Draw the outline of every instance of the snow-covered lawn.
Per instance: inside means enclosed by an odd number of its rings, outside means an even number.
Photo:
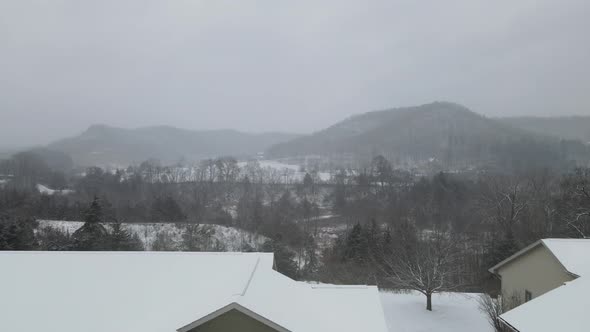
[[[41,184],[37,184],[37,189],[41,194],[50,195],[58,194],[59,195],[66,195],[70,194],[74,192],[75,191],[67,189],[61,190],[54,190],[48,187]]]
[[[218,225],[206,225],[215,230],[212,238],[222,244],[226,251],[240,251],[246,245],[255,248],[260,248],[267,238],[261,235],[251,233],[240,229]],[[136,234],[142,242],[146,250],[152,250],[154,242],[158,233],[166,233],[171,238],[174,243],[182,243],[182,235],[184,231],[183,224],[163,223],[123,223],[122,225],[128,229],[132,234]],[[77,221],[38,220],[39,228],[42,229],[47,227],[57,229],[72,234],[85,223]],[[107,228],[111,227],[107,224]]]
[[[274,160],[259,160],[258,163],[262,169],[272,169],[280,172],[288,176],[290,181],[296,181],[300,182],[304,179],[306,172],[301,172],[301,166],[297,165],[284,163],[280,161]],[[327,172],[318,172],[318,176],[321,181],[329,181],[331,178],[331,174]],[[239,162],[238,166],[243,169],[247,166],[248,162]]]
[[[494,332],[485,316],[478,308],[478,294],[454,293],[434,294],[433,299],[433,312],[428,312],[425,308],[427,299],[423,295],[415,292],[405,293],[381,292],[381,299],[385,315],[390,332]]]

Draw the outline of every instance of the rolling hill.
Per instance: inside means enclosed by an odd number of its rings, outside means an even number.
[[[439,161],[447,168],[457,168],[481,165],[503,167],[519,167],[530,163],[541,166],[560,166],[578,157],[578,150],[573,156],[571,146],[564,146],[559,139],[530,132],[494,119],[487,118],[473,112],[464,106],[447,102],[436,102],[425,105],[399,108],[370,112],[351,117],[332,126],[308,136],[299,137],[291,141],[277,144],[268,150],[269,155],[275,157],[285,157],[314,155],[327,156],[341,156],[345,155],[358,160],[369,160],[376,155],[380,154],[395,162],[408,161],[412,163],[435,160]]]
[[[113,165],[122,166],[141,162],[152,158],[157,159],[165,163],[173,163],[183,159],[189,161],[228,155],[237,156],[249,156],[265,150],[272,145],[296,138],[296,134],[274,133],[253,134],[230,130],[194,131],[164,126],[127,129],[111,127],[104,125],[93,125],[80,135],[55,142],[48,145],[49,149],[69,154],[77,166],[104,166]]]
[[[579,140],[585,143],[590,143],[590,116],[571,116],[567,117],[510,117],[500,118],[497,120],[514,127],[523,129],[533,133],[555,136],[562,139],[575,140]]]

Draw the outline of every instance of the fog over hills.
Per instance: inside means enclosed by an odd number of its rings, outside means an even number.
[[[559,138],[573,140],[579,140],[585,143],[590,143],[590,116],[574,116],[552,117],[545,117],[523,116],[521,117],[509,117],[499,118],[499,120],[509,125],[535,133],[554,136]]]
[[[410,159],[416,161],[434,159],[439,160],[449,167],[456,167],[476,164],[499,165],[516,160],[528,159],[532,162],[552,163],[550,158],[565,162],[578,156],[578,151],[572,152],[570,146],[561,146],[558,138],[534,133],[500,121],[482,116],[461,105],[448,102],[436,102],[419,106],[399,108],[370,112],[351,117],[328,128],[308,136],[297,138],[292,141],[278,144],[269,149],[268,154],[275,157],[314,155],[329,156],[344,155],[367,160],[379,153],[394,161]],[[572,143],[582,150],[586,153],[584,148]]]
[[[268,158],[298,157],[314,155],[342,160],[367,161],[380,153],[397,165],[409,166],[434,160],[444,169],[466,168],[476,166],[510,168],[533,164],[543,167],[560,167],[587,162],[589,152],[586,143],[590,141],[590,117],[566,117],[544,118],[531,117],[489,118],[476,113],[464,106],[450,102],[435,102],[418,106],[393,108],[354,115],[327,128],[309,135],[302,135],[274,132],[255,134],[230,129],[197,131],[165,126],[142,127],[133,130],[105,125],[93,125],[79,135],[51,143],[45,148],[70,155],[76,166],[125,166],[156,158],[165,164],[231,155],[238,158],[250,158],[263,151]]]
[[[263,151],[272,145],[290,140],[299,136],[295,134],[279,133],[266,133],[256,134],[240,132],[235,130],[218,130],[198,131],[182,129],[166,126],[148,127],[133,129],[116,128],[104,125],[93,125],[79,136],[63,139],[48,145],[48,149],[64,152],[70,155],[78,166],[104,165],[127,165],[144,161],[151,158],[160,160],[164,163],[173,163],[182,160],[190,161],[227,155],[238,156],[251,156]]]

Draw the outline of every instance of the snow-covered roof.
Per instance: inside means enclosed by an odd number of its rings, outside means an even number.
[[[579,276],[585,274],[590,274],[590,257],[581,253],[590,254],[590,239],[542,239],[528,246],[491,268],[489,272],[497,273],[499,269],[507,264],[512,262],[523,255],[527,253],[531,250],[540,246],[547,248],[563,267],[570,273]]]
[[[590,328],[588,317],[588,308],[590,308],[590,278],[581,277],[528,302],[502,315],[501,318],[517,331],[524,332],[553,332],[557,331],[578,332],[588,332]]]
[[[545,239],[541,241],[553,254],[568,271],[579,276],[586,276],[590,279],[590,239]]]
[[[203,253],[139,252],[135,253],[115,252],[0,252],[0,293],[3,299],[0,304],[2,330],[17,332],[36,332],[40,330],[67,332],[134,332],[170,332],[181,330],[229,305],[244,308],[291,332],[360,331],[387,332],[377,288],[364,286],[354,287],[320,286],[294,281],[273,270],[273,255],[262,253]]]
[[[589,328],[586,312],[590,306],[590,239],[545,239],[538,242],[533,246],[529,246],[527,251],[540,244],[546,247],[564,267],[567,271],[579,277],[506,313],[501,316],[502,320],[519,332],[552,332],[560,330],[571,332],[587,332]]]

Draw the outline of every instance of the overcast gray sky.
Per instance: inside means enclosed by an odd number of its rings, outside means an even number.
[[[445,100],[461,103],[480,113],[492,116],[590,114],[590,19],[590,0],[447,0],[443,1],[397,0],[189,0],[185,1],[85,0],[0,0],[0,146],[36,144],[79,133],[92,123],[129,127],[164,124],[194,129],[233,128],[248,131],[276,131],[309,132],[320,129],[354,113]]]

